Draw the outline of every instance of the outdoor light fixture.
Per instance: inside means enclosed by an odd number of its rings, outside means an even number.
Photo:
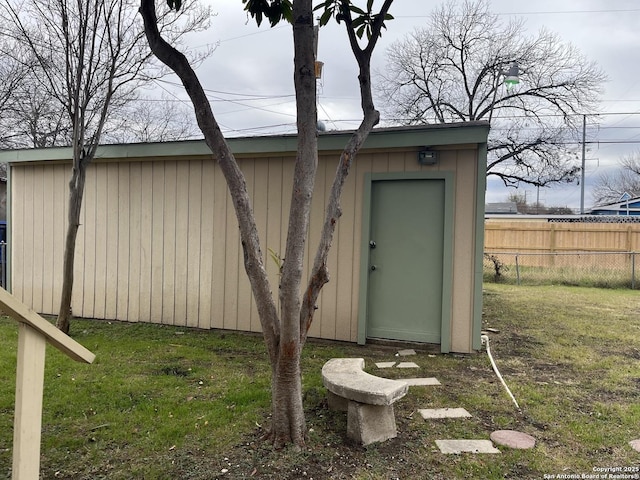
[[[418,152],[418,163],[421,165],[435,165],[437,162],[437,152],[434,151],[427,148],[424,148]]]
[[[519,84],[519,68],[518,64],[514,60],[508,70],[501,72],[505,76],[504,81],[505,85],[509,88]]]

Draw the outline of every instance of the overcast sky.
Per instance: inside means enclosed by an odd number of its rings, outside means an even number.
[[[587,125],[587,138],[596,143],[589,143],[586,158],[586,172],[585,207],[592,206],[589,184],[603,172],[613,167],[621,156],[640,149],[640,65],[638,61],[640,42],[640,2],[634,0],[536,0],[515,3],[511,0],[491,0],[492,12],[506,17],[521,16],[532,35],[544,26],[575,46],[590,59],[598,63],[608,76],[597,125]],[[216,44],[216,50],[197,70],[209,94],[217,119],[229,136],[267,135],[295,131],[292,62],[293,53],[291,28],[285,25],[271,28],[266,24],[257,29],[253,20],[248,21],[240,0],[209,0],[216,15],[208,31],[190,39],[190,43],[195,49]],[[357,126],[360,115],[356,69],[343,28],[332,23],[320,30],[318,59],[325,64],[319,92],[319,116],[329,129],[343,129]],[[428,0],[396,0],[390,11],[394,16],[376,49],[372,62],[373,70],[383,70],[388,46],[427,22],[431,10],[443,2]],[[520,191],[534,202],[538,193],[541,202],[548,205],[579,207],[581,190],[578,184],[553,188],[522,187]],[[489,178],[488,202],[505,201],[510,191],[501,187],[501,182]],[[177,99],[186,100],[185,93],[166,84],[158,84]]]

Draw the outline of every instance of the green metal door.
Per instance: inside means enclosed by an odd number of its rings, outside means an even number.
[[[372,181],[371,190],[367,322],[367,337],[433,343],[441,343],[443,288],[443,268],[445,253],[445,178]]]

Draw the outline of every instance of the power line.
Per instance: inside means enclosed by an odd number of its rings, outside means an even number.
[[[546,15],[557,14],[561,15],[568,14],[580,14],[603,13],[636,13],[640,12],[640,9],[602,9],[600,10],[576,10],[554,11],[540,11],[518,12],[506,12],[496,13],[496,15]]]
[[[601,130],[622,129],[640,129],[640,126],[598,126],[598,129]]]
[[[574,10],[552,11],[537,11],[515,12],[492,12],[493,15],[500,16],[510,16],[519,15],[523,16],[528,15],[563,15],[582,14],[605,13],[639,13],[640,9],[602,9],[600,10]],[[394,18],[404,18],[408,19],[417,18],[428,18],[432,15],[394,15]]]
[[[268,30],[262,30],[237,36],[219,40],[220,41],[217,42],[222,43],[239,39],[245,38],[251,36],[267,33],[279,30],[283,28],[288,28],[288,25],[282,25],[280,26],[271,28]]]
[[[260,100],[265,99],[288,98],[295,98],[295,94],[252,94],[221,91],[208,88],[203,88],[204,91],[210,93],[215,94],[226,95],[239,96],[246,97],[245,101],[249,101],[251,99]],[[183,88],[182,84],[168,80],[162,79],[158,79],[157,82],[161,82],[171,86],[176,87]]]
[[[203,88],[209,100],[213,102],[224,102],[245,107],[242,111],[247,109],[251,109],[263,111],[269,113],[288,116],[291,117],[295,117],[294,114],[272,110],[260,106],[252,105],[248,105],[239,100],[227,99],[216,97],[209,98],[209,94],[216,91],[204,88]],[[290,97],[290,95],[275,95],[273,96],[266,96],[258,99],[260,100],[284,98]],[[165,80],[158,80],[156,83],[162,82],[172,86],[179,86],[179,84]],[[287,101],[274,104],[274,106],[279,104],[290,103],[288,100]],[[237,110],[234,112],[225,112],[228,113],[235,113],[239,111]],[[253,98],[249,100],[257,100]]]

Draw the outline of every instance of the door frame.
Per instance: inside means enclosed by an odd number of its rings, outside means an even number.
[[[442,354],[450,351],[451,340],[452,280],[453,276],[454,210],[455,197],[454,172],[447,171],[393,172],[378,173],[366,172],[364,178],[360,264],[359,274],[360,278],[358,306],[358,344],[365,345],[367,338],[367,331],[370,249],[369,244],[371,228],[371,212],[372,188],[373,182],[411,180],[444,180],[444,224],[443,229],[444,245],[443,260],[441,338],[440,344]]]

